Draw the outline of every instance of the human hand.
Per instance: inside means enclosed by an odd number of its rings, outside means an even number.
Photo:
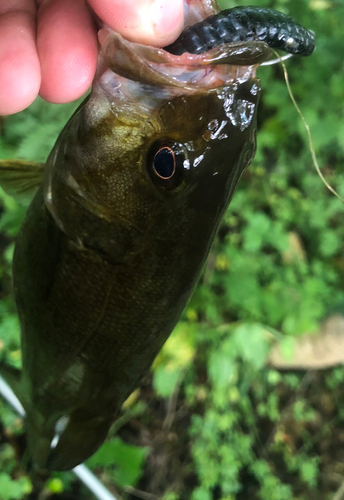
[[[34,100],[38,93],[48,101],[56,103],[70,102],[82,96],[90,86],[95,72],[97,56],[97,32],[89,9],[84,0],[0,0],[0,115],[11,114],[23,110]],[[88,0],[88,4],[100,18],[104,22],[130,40],[156,46],[164,46],[172,42],[180,33],[183,23],[183,0]]]

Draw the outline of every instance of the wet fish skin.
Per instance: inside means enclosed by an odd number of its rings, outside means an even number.
[[[176,323],[197,281],[221,217],[229,202],[243,170],[250,162],[255,152],[256,110],[260,87],[256,78],[240,83],[234,82],[218,89],[177,96],[154,109],[135,104],[128,106],[125,114],[111,110],[92,123],[92,99],[86,101],[67,124],[47,162],[45,188],[40,189],[29,209],[17,240],[13,264],[14,286],[22,333],[24,405],[26,409],[29,445],[35,463],[41,467],[60,470],[70,469],[91,455],[103,441],[110,426],[117,416],[124,401],[137,386]],[[187,163],[175,188],[167,187],[152,172],[153,153],[164,144],[177,144]],[[62,420],[67,423],[54,449],[51,444]]]

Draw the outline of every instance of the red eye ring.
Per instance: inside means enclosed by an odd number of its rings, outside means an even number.
[[[188,151],[184,144],[174,141],[169,138],[161,138],[156,141],[148,148],[146,160],[147,172],[156,187],[162,190],[172,192],[178,192],[186,186],[186,180],[189,174],[190,165],[188,157]]]
[[[168,180],[172,178],[176,171],[176,156],[174,151],[169,146],[164,146],[159,149],[154,156],[153,161],[153,168],[154,172],[160,179],[164,180]]]

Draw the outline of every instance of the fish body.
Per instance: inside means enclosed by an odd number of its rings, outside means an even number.
[[[29,208],[16,242],[13,266],[14,290],[21,327],[23,369],[17,391],[27,414],[26,423],[30,452],[37,467],[60,470],[70,469],[89,457],[102,443],[110,426],[119,414],[121,406],[149,369],[154,358],[173,329],[198,279],[218,226],[243,172],[254,156],[256,145],[257,107],[261,86],[255,75],[256,67],[270,56],[270,50],[266,43],[248,41],[215,47],[204,54],[175,56],[163,50],[131,43],[104,27],[100,34],[101,48],[97,73],[92,91],[62,131],[44,167],[44,178]],[[0,180],[11,177],[13,162],[0,164]],[[205,11],[209,15],[210,4],[206,2]]]
[[[89,455],[105,437],[123,402],[136,387],[175,325],[189,297],[201,270],[220,219],[241,174],[255,152],[256,108],[259,92],[259,85],[255,80],[239,85],[224,87],[220,92],[177,98],[160,109],[159,123],[167,123],[163,130],[148,117],[139,116],[140,123],[135,124],[139,138],[134,148],[124,152],[131,160],[115,165],[119,140],[110,119],[99,155],[109,148],[115,151],[101,159],[102,171],[98,172],[95,154],[91,154],[94,129],[84,132],[80,151],[75,150],[75,137],[71,130],[51,155],[59,165],[63,155],[63,165],[79,162],[86,171],[96,169],[91,175],[104,180],[86,180],[94,186],[96,201],[92,197],[89,212],[85,212],[84,201],[77,203],[78,194],[71,188],[70,196],[61,195],[61,209],[52,193],[52,203],[60,218],[58,225],[45,203],[43,189],[39,190],[29,210],[16,244],[13,268],[15,294],[22,328],[23,373],[29,399],[27,418],[36,463],[58,469],[72,467]],[[152,155],[142,153],[156,148],[155,141],[170,145],[174,141],[188,153],[188,167],[181,185],[164,189],[162,179],[152,180],[146,166]],[[252,107],[252,116],[244,130],[231,123],[224,110],[224,103],[233,97],[234,106],[240,98]],[[52,455],[59,458],[49,463],[44,456],[54,437],[56,422],[63,417],[69,417],[69,423]],[[83,107],[70,125],[78,136],[85,113]],[[181,117],[182,112],[191,119],[189,131],[177,120],[172,120],[172,114]],[[216,123],[224,125],[218,137],[211,139],[211,127]],[[100,203],[103,198],[105,204],[93,209],[92,203]],[[231,145],[226,140],[221,135],[231,137]],[[37,446],[38,435],[43,441]]]

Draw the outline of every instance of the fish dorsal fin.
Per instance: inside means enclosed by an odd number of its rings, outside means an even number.
[[[43,184],[44,163],[15,160],[0,160],[0,185],[6,193],[13,197],[23,205],[27,205],[31,202],[39,187]]]

